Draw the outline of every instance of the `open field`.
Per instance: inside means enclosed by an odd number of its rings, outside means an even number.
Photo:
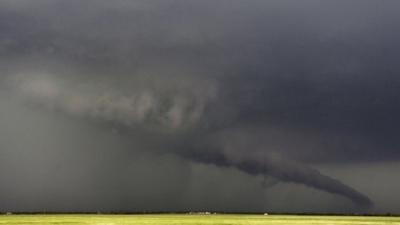
[[[55,224],[60,225],[133,225],[137,224],[156,225],[170,224],[183,225],[189,224],[192,225],[199,225],[203,224],[212,225],[251,225],[255,224],[260,225],[274,225],[311,224],[325,224],[334,225],[338,224],[347,225],[375,225],[395,224],[400,225],[400,217],[366,217],[344,216],[286,216],[272,215],[268,216],[258,215],[0,215],[0,225],[51,225]]]

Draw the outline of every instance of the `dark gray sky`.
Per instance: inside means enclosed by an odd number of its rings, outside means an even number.
[[[2,0],[0,7],[0,211],[244,211],[400,213],[399,195],[400,145],[398,138],[400,131],[400,34],[399,1],[320,1],[162,0],[86,0]]]

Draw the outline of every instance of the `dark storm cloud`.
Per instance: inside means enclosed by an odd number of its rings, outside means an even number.
[[[351,2],[275,1],[153,1],[47,1],[8,0],[0,2],[0,53],[2,76],[0,83],[4,94],[14,97],[1,99],[2,108],[15,104],[12,109],[25,112],[27,122],[36,117],[30,115],[37,110],[52,118],[42,122],[58,127],[66,120],[73,120],[77,130],[82,126],[89,126],[94,136],[81,132],[88,140],[111,129],[110,136],[117,135],[121,140],[114,148],[118,157],[108,159],[109,168],[100,169],[107,175],[119,170],[130,174],[131,170],[117,167],[125,160],[131,159],[133,165],[140,154],[146,154],[146,160],[162,161],[163,157],[174,155],[171,164],[177,167],[195,162],[231,167],[250,175],[261,175],[286,182],[293,182],[347,197],[357,203],[370,204],[370,199],[352,188],[309,167],[308,163],[347,163],[395,160],[399,159],[397,135],[399,126],[400,80],[396,77],[400,69],[396,61],[400,46],[396,8],[400,7],[398,2],[355,1]],[[75,148],[68,155],[70,160],[107,143],[118,143],[107,139],[90,147],[69,145],[65,136],[55,138],[64,144],[66,149]],[[17,147],[9,142],[3,141],[4,159],[15,161],[12,149],[25,149],[29,144]],[[4,131],[6,135],[20,136],[22,124],[9,124],[15,133]],[[110,181],[111,177],[98,175],[92,177],[94,183]],[[164,184],[167,190],[186,190]],[[14,113],[10,110],[2,116],[3,120]],[[53,146],[52,142],[44,139],[44,146]],[[127,187],[141,182],[126,181]],[[129,209],[129,203],[121,205],[120,209]],[[31,151],[39,151],[42,147],[38,146]],[[99,165],[88,163],[95,169]],[[138,170],[145,170],[146,166],[142,165]],[[55,153],[49,160],[57,159]],[[179,206],[165,207],[172,210]],[[49,181],[42,177],[44,185]],[[104,146],[102,154],[107,154]],[[37,164],[34,168],[43,169]],[[127,195],[129,190],[122,188]]]

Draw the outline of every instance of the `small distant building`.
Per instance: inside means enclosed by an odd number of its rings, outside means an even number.
[[[211,215],[211,212],[206,212],[208,211],[204,212],[189,212],[189,214],[205,215]]]

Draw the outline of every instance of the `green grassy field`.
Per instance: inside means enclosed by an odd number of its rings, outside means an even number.
[[[176,225],[199,225],[203,224],[212,225],[253,225],[255,224],[260,225],[264,224],[269,225],[281,225],[304,224],[319,224],[334,225],[338,224],[347,225],[375,225],[396,224],[400,225],[400,217],[370,217],[336,216],[285,216],[271,215],[267,216],[259,215],[2,215],[0,218],[0,225],[48,225],[52,224],[63,225],[130,225],[138,224],[157,225],[175,224]]]

